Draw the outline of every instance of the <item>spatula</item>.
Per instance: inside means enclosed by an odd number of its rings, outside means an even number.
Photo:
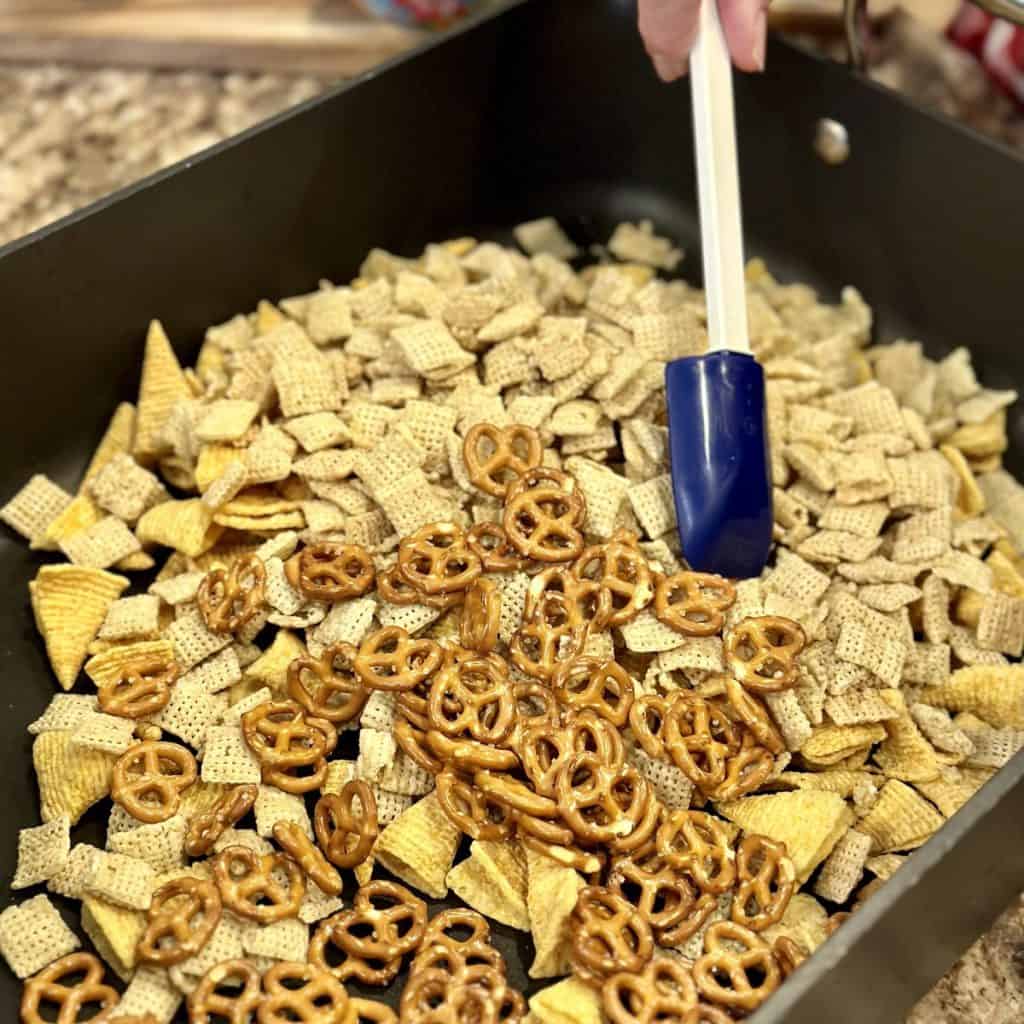
[[[666,369],[670,459],[677,520],[685,559],[692,569],[737,578],[757,577],[766,563],[772,536],[772,496],[765,416],[765,385],[763,371],[750,352],[744,280],[743,251],[731,64],[715,0],[702,0],[698,37],[691,58],[691,77],[709,346],[708,354],[672,361]]]

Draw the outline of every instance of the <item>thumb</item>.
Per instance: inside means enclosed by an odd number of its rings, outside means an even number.
[[[767,22],[767,11],[769,0],[718,0],[720,16],[731,56],[736,66],[745,71],[759,71],[764,69]]]
[[[700,0],[639,0],[639,12],[638,21],[641,37],[660,77],[667,82],[686,74],[688,60],[696,35]]]

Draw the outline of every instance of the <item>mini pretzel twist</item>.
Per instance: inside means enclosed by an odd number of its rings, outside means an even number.
[[[520,814],[545,819],[556,819],[559,815],[558,803],[552,798],[536,792],[530,785],[509,774],[495,773],[485,770],[478,770],[473,777],[473,783],[479,792],[516,812],[516,817]]]
[[[406,717],[401,715],[395,718],[393,729],[394,738],[399,748],[418,766],[432,775],[438,774],[444,766],[444,762],[432,753],[427,743],[426,731],[417,727]],[[429,727],[429,722],[424,722],[425,726]]]
[[[566,562],[577,558],[583,551],[584,538],[580,529],[586,517],[586,503],[582,493],[568,475],[553,469],[539,467],[527,472],[509,488],[502,520],[502,525],[511,544],[522,555],[543,562]]]
[[[578,710],[589,708],[618,728],[625,727],[634,698],[634,684],[627,672],[613,660],[586,656],[580,656],[562,664],[552,677],[552,687],[559,702],[565,707]]]
[[[523,674],[547,681],[551,679],[561,664],[582,653],[588,634],[586,624],[574,624],[572,612],[563,594],[548,593],[532,618],[523,623],[513,636],[509,645],[510,658]]]
[[[663,727],[664,745],[674,763],[698,789],[709,796],[725,779],[727,758],[739,751],[741,736],[735,725],[720,710],[701,697],[678,690],[668,708]]]
[[[782,754],[786,749],[784,740],[774,723],[766,707],[757,697],[750,693],[734,678],[728,676],[724,678],[725,693],[729,708],[737,721],[741,722],[759,742],[773,754]]]
[[[431,685],[428,700],[428,717],[431,727],[453,738],[466,736],[487,744],[497,744],[507,737],[512,727],[515,715],[515,705],[504,667],[500,669],[492,662],[479,659],[455,664],[438,672]]]
[[[463,446],[463,458],[470,481],[483,492],[497,498],[504,498],[510,484],[530,469],[540,465],[544,450],[536,429],[518,424],[500,428],[488,423],[477,423],[467,431]],[[494,449],[489,454],[485,453],[490,446]]]
[[[336,602],[364,595],[373,587],[375,575],[373,562],[368,552],[361,545],[322,541],[306,546],[285,563],[285,574],[291,586],[309,599],[327,602]]]
[[[309,963],[277,962],[263,974],[264,998],[257,1011],[257,1024],[292,1024],[297,1021],[307,1024],[346,1024],[349,1012],[349,999],[346,990],[329,972]]]
[[[354,980],[366,985],[386,987],[394,980],[402,966],[403,958],[399,954],[387,960],[376,959],[370,960],[354,954],[339,944],[347,941],[348,932],[335,930],[336,925],[352,918],[352,911],[342,911],[321,921],[310,939],[308,957],[310,963],[328,972],[337,980],[342,983]]]
[[[671,576],[659,578],[655,587],[654,608],[656,617],[671,628],[684,635],[702,637],[711,636],[721,631],[725,620],[724,613],[734,604],[736,597],[735,587],[725,578],[712,574],[682,571]]]
[[[382,880],[374,880],[363,885],[357,892],[351,909],[343,912],[335,918],[335,943],[352,954],[367,960],[389,960],[409,954],[420,945],[425,932],[427,920],[427,908],[425,903],[400,884]]]
[[[658,829],[656,841],[658,851],[672,867],[686,875],[705,893],[721,894],[732,888],[736,878],[736,870],[731,840],[721,821],[703,812],[688,810],[677,810],[671,812]]]
[[[664,738],[665,725],[672,702],[671,698],[645,692],[635,699],[629,711],[629,725],[634,737],[639,745],[648,756],[655,759],[664,759],[667,755]]]
[[[291,858],[280,853],[262,855],[247,847],[231,846],[221,851],[214,860],[214,876],[224,906],[243,917],[266,924],[296,916],[306,890],[303,872]],[[277,877],[283,875],[283,882]]]
[[[463,530],[455,524],[438,522],[421,527],[400,542],[397,561],[398,571],[417,591],[429,595],[445,595],[464,590],[483,572],[480,560],[467,545]]]
[[[480,560],[484,571],[489,572],[509,572],[521,570],[527,562],[512,546],[502,524],[495,522],[483,521],[470,528],[466,536],[467,545]]]
[[[482,968],[466,968],[465,980],[455,983],[447,971],[435,968],[420,971],[410,978],[402,994],[400,1004],[400,1019],[408,1024],[459,1024],[466,1021],[475,1024],[498,1024],[501,1004],[487,985],[478,982],[492,980]]]
[[[273,837],[282,849],[296,861],[308,877],[321,891],[330,896],[340,895],[342,888],[342,879],[337,870],[332,866],[298,823],[294,821],[282,821],[275,822],[272,831]]]
[[[342,642],[327,647],[318,659],[306,653],[291,662],[287,675],[287,690],[290,697],[304,708],[308,714],[328,721],[336,725],[347,723],[359,715],[369,697],[369,692],[354,669],[354,662],[358,652],[353,645]]]
[[[169,702],[171,688],[178,678],[179,670],[176,662],[160,655],[150,655],[136,658],[124,666],[114,683],[99,688],[98,703],[102,711],[120,717],[135,719],[155,714],[163,709]]]
[[[607,860],[602,852],[585,850],[571,843],[548,842],[524,830],[524,826],[529,819],[521,817],[519,821],[519,839],[523,846],[554,861],[562,867],[569,867],[583,875],[590,883],[597,884],[600,880]]]
[[[649,924],[638,914],[630,903],[617,894],[602,886],[586,886],[580,891],[572,916],[570,960],[581,979],[592,985],[600,985],[607,976],[624,971],[639,974],[654,954],[654,940]]]
[[[197,780],[197,768],[195,758],[185,747],[174,743],[158,741],[141,741],[129,748],[115,763],[112,776],[111,798],[137,820],[149,824],[159,823],[173,817],[180,807],[181,793]]]
[[[524,727],[520,734],[517,749],[524,771],[537,793],[550,798],[554,797],[556,780],[561,767],[578,752],[573,732],[566,726],[556,727],[545,718],[538,722]]]
[[[331,722],[308,715],[303,707],[294,700],[267,701],[242,715],[242,732],[246,743],[260,761],[264,781],[292,794],[299,794],[319,789],[325,780],[327,768],[326,756],[334,750],[338,735]]]
[[[204,948],[222,916],[222,903],[216,886],[211,881],[187,876],[183,876],[172,880],[161,887],[154,895],[147,913],[147,925],[136,946],[136,956],[139,962],[153,964],[165,967],[181,963]]]
[[[190,820],[184,843],[185,852],[191,857],[201,857],[207,855],[227,828],[231,827],[243,818],[253,807],[260,788],[253,784],[237,785],[224,793],[210,809],[196,814]]]
[[[220,568],[212,570],[205,576],[199,587],[196,599],[207,628],[216,633],[235,633],[255,617],[265,601],[266,570],[262,561],[253,553],[240,558],[227,570]]]
[[[655,592],[652,573],[646,559],[638,547],[636,535],[620,530],[608,542],[585,549],[572,567],[573,575],[582,580],[593,580],[608,594],[610,607],[607,624],[615,628],[629,622],[653,600]]]
[[[436,795],[441,809],[453,824],[465,834],[476,840],[498,841],[509,838],[516,818],[508,805],[482,792],[469,780],[461,776],[450,767],[446,767],[436,778]]]
[[[394,1010],[386,1004],[378,1001],[363,998],[349,997],[350,1017],[352,1024],[361,1024],[365,1022],[369,1024],[399,1024],[398,1017]]]
[[[725,657],[730,671],[744,687],[758,694],[779,692],[794,687],[798,681],[797,657],[806,643],[806,636],[802,627],[795,621],[777,616],[763,616],[744,619],[728,633],[725,643]]]
[[[779,968],[768,945],[753,932],[731,921],[721,921],[713,924],[705,931],[704,944],[705,952],[695,963],[692,969],[693,978],[700,995],[714,1004],[745,1012],[751,1012],[778,988],[781,978]]]
[[[460,638],[463,646],[481,654],[487,654],[492,651],[498,639],[501,611],[501,594],[493,580],[478,578],[467,588],[460,626]]]
[[[775,761],[768,749],[758,744],[752,733],[744,732],[739,751],[727,758],[724,780],[715,788],[713,795],[716,800],[733,800],[759,789],[771,776],[775,769]]]
[[[441,650],[437,643],[428,639],[411,639],[404,629],[394,626],[381,628],[362,641],[354,663],[355,671],[367,687],[387,691],[411,690],[434,673],[440,666],[442,658]]]
[[[602,987],[602,1002],[606,1018],[613,1024],[663,1024],[670,1021],[676,1024],[688,1024],[697,1005],[697,991],[689,970],[677,961],[663,957],[649,961],[640,974],[623,971],[613,974],[606,979]]]
[[[736,865],[739,882],[731,908],[731,919],[736,923],[755,932],[760,932],[781,920],[797,887],[795,868],[784,844],[759,835],[749,835],[741,843],[738,849]]]
[[[338,794],[325,794],[318,800],[314,813],[314,827],[318,843],[329,861],[338,868],[352,868],[362,863],[370,853],[379,833],[376,801],[368,784],[363,780],[350,780]]]
[[[542,608],[550,610],[552,603],[547,600],[549,595],[558,595],[557,608],[564,610],[568,623],[573,626],[585,626],[593,632],[597,632],[609,625],[612,612],[611,593],[597,582],[577,578],[566,566],[554,565],[543,569],[534,576],[527,591],[522,620],[527,621],[534,619]]]
[[[442,911],[429,920],[426,925],[421,943],[421,949],[440,943],[464,954],[466,950],[475,950],[481,945],[490,944],[490,928],[487,919],[479,913],[468,908],[457,907]],[[464,939],[459,939],[453,932],[457,929],[468,929],[469,935]]]
[[[623,764],[625,759],[625,746],[623,742],[622,735],[616,727],[590,709],[579,711],[567,711],[563,717],[564,726],[570,731],[575,749],[581,753],[594,753],[604,765],[614,766]]]
[[[807,958],[807,952],[799,943],[787,936],[778,936],[772,944],[772,953],[778,965],[783,980],[789,977]]]
[[[683,874],[672,867],[658,851],[653,838],[630,854],[618,857],[613,861],[607,883],[608,888],[630,902],[651,926],[660,942],[664,933],[670,933],[687,919],[696,898],[694,890]]]
[[[99,960],[90,953],[78,952],[62,957],[25,982],[20,1008],[20,1020],[25,1024],[43,1024],[47,1020],[59,1024],[78,1024],[83,1006],[98,1008],[98,1013],[90,1019],[97,1021],[109,1020],[114,1007],[118,1004],[120,997],[116,990],[103,983],[104,969]],[[57,1007],[57,1017],[43,1016],[40,1009],[44,1006]],[[64,979],[81,974],[82,978],[72,985],[65,983]]]
[[[211,967],[201,979],[188,1000],[189,1024],[250,1024],[257,1008],[262,1000],[260,971],[247,960],[235,959],[224,961]]]
[[[452,738],[435,729],[430,729],[425,733],[426,744],[434,755],[446,765],[458,770],[471,773],[479,769],[502,771],[514,768],[518,763],[518,757],[513,750],[486,744],[464,737]]]

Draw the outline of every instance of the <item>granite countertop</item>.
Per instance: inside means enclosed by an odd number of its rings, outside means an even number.
[[[92,70],[63,67],[0,65],[0,150],[5,154],[0,170],[0,244],[11,241],[159,168],[164,167],[312,96],[331,83],[323,79],[262,74],[150,71]],[[1010,1024],[1024,1020],[1024,897],[1020,898],[916,1007],[907,1024]],[[883,64],[878,77],[898,86],[903,72],[890,61]],[[936,89],[933,76],[927,88]]]

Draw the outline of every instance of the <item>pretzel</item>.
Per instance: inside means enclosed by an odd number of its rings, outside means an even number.
[[[582,980],[591,985],[600,985],[603,979],[613,974],[624,971],[639,973],[653,956],[654,942],[650,926],[624,898],[604,887],[591,885],[580,890],[572,916],[570,961]]]
[[[635,699],[629,711],[629,727],[636,741],[649,757],[660,760],[666,758],[666,750],[664,740],[664,727],[673,699],[656,694],[644,693]]]
[[[727,758],[739,751],[741,739],[738,729],[720,710],[701,697],[678,690],[669,706],[663,726],[664,745],[674,763],[696,787],[706,794],[713,792],[725,779]]]
[[[685,1024],[733,1024],[735,1018],[727,1011],[710,1004],[698,1001],[697,1006],[685,1020]]]
[[[577,578],[567,567],[555,565],[541,570],[531,580],[524,605],[523,620],[528,621],[535,619],[539,609],[543,607],[561,612],[563,608],[569,624],[573,626],[585,626],[595,633],[609,625],[612,612],[612,593],[594,581]],[[550,594],[560,594],[564,600],[552,605],[544,599]]]
[[[176,662],[158,655],[138,657],[124,666],[115,682],[99,688],[98,701],[100,709],[106,713],[120,717],[136,719],[155,714],[162,710],[170,701],[170,688],[177,680],[179,672]]]
[[[419,682],[414,688],[396,693],[396,722],[403,718],[423,734],[430,729],[430,724],[427,700],[429,696],[430,680]]]
[[[550,680],[561,664],[582,652],[588,633],[586,625],[573,625],[564,597],[559,594],[548,594],[532,620],[523,623],[513,636],[509,645],[510,656],[513,662],[524,674],[543,680]]]
[[[140,741],[128,749],[114,764],[111,786],[111,798],[137,820],[149,824],[159,823],[173,817],[179,809],[182,792],[197,780],[197,768],[195,758],[185,747],[175,743],[156,741]]]
[[[470,772],[480,769],[502,771],[514,768],[518,763],[518,758],[514,751],[505,748],[489,745],[467,738],[454,739],[435,729],[430,729],[425,734],[426,745],[444,764],[463,771]]]
[[[412,605],[422,601],[422,596],[399,572],[397,562],[377,573],[377,592],[381,599],[388,603],[396,605]]]
[[[90,1020],[99,1021],[108,1020],[120,997],[116,990],[103,983],[104,969],[100,961],[92,954],[80,952],[67,955],[52,963],[25,983],[20,1006],[20,1020],[25,1024],[43,1024],[48,1021],[58,1024],[77,1024],[82,1007],[89,1006],[99,1010]],[[59,1007],[56,1019],[48,1012],[45,1018],[40,1011],[43,1005]],[[72,985],[63,983],[65,978],[82,974],[82,978]]]
[[[452,523],[437,522],[423,526],[401,541],[398,552],[397,565],[399,573],[419,592],[427,595],[446,594],[464,590],[483,572],[480,560],[467,545],[462,528]]]
[[[363,640],[359,648],[354,663],[356,673],[367,687],[388,691],[410,690],[433,674],[441,664],[441,650],[437,643],[428,639],[411,639],[404,629],[394,626],[381,628]]]
[[[224,961],[211,967],[200,980],[188,999],[189,1024],[249,1024],[262,1000],[260,972],[250,961],[239,959]]]
[[[705,893],[721,894],[732,888],[736,878],[736,870],[731,840],[721,821],[706,813],[692,810],[677,810],[670,813],[658,829],[656,841],[657,849],[671,866],[685,874]]]
[[[360,1024],[365,1021],[371,1024],[399,1024],[397,1015],[391,1007],[379,1001],[362,998],[350,997],[349,1002],[349,1021],[353,1024]]]
[[[352,780],[346,783],[339,794],[324,794],[317,802],[314,813],[314,828],[318,843],[329,861],[338,868],[352,868],[362,863],[368,856],[379,834],[376,800],[368,784],[362,780]],[[358,801],[359,811],[354,810]]]
[[[640,973],[621,971],[608,977],[602,986],[602,1002],[605,1015],[612,1024],[664,1024],[669,1021],[679,1024],[687,1024],[690,1015],[697,1005],[697,991],[689,970],[677,961],[663,957],[649,961]]]
[[[361,596],[373,587],[375,574],[373,562],[367,551],[359,545],[322,541],[308,545],[285,562],[285,574],[292,587],[311,600],[334,602]]]
[[[198,953],[208,942],[222,915],[222,903],[216,886],[208,880],[183,875],[166,883],[154,894],[147,915],[147,925],[137,944],[136,957],[141,962],[166,967],[178,964]]]
[[[308,877],[324,893],[330,896],[338,896],[343,888],[340,874],[328,861],[302,828],[296,821],[282,821],[275,822],[272,831],[273,837],[282,849],[296,861]]]
[[[538,794],[547,797],[554,797],[556,779],[561,768],[577,751],[574,732],[567,726],[556,727],[545,718],[537,722],[523,727],[516,747],[524,772]]]
[[[431,727],[453,738],[468,736],[482,743],[495,744],[506,738],[512,727],[515,715],[515,706],[505,668],[498,669],[492,661],[472,660],[453,665],[438,672],[431,685],[428,700],[428,717]]]
[[[502,525],[496,522],[482,521],[469,529],[466,536],[466,542],[470,549],[480,559],[484,572],[512,572],[522,569],[527,562],[512,546]]]
[[[736,923],[755,932],[760,932],[780,921],[797,887],[795,867],[788,855],[784,844],[759,835],[749,835],[741,843],[738,849],[736,863],[738,883],[731,909],[731,919]]]
[[[672,867],[658,851],[654,840],[650,840],[630,854],[618,857],[613,861],[607,882],[608,888],[630,902],[649,924],[660,943],[662,934],[672,931],[687,919],[696,897],[694,890],[682,873]]]
[[[287,675],[287,691],[289,696],[304,708],[308,714],[338,725],[351,721],[359,715],[370,695],[353,668],[357,650],[353,645],[342,642],[328,647],[318,659],[306,653],[291,662]]]
[[[466,969],[463,980],[455,983],[447,971],[435,968],[421,971],[410,977],[400,999],[400,1020],[408,1024],[459,1024],[463,1022],[475,1024],[498,1024],[502,995],[497,999],[492,990],[480,981],[489,980],[480,969]]]
[[[831,937],[845,921],[850,918],[852,912],[835,912],[826,919],[825,926],[826,937]]]
[[[619,627],[629,622],[652,601],[654,594],[652,573],[645,558],[637,546],[637,536],[621,529],[606,543],[586,548],[572,567],[573,575],[581,580],[593,580],[607,593],[611,607],[607,621],[608,626]]]
[[[562,819],[581,842],[607,844],[614,849],[625,850],[641,845],[650,835],[656,823],[649,820],[648,812],[652,797],[649,783],[630,765],[607,765],[596,753],[576,753],[561,767],[556,780],[555,793]]]
[[[306,890],[304,877],[301,869],[291,858],[281,853],[261,854],[247,847],[231,846],[221,851],[214,860],[214,876],[224,906],[243,917],[265,924],[296,916]],[[284,874],[283,882],[274,874]]]
[[[263,975],[264,998],[257,1011],[257,1024],[289,1024],[299,1020],[305,1024],[344,1024],[348,1021],[349,999],[346,990],[329,972],[309,963],[276,962]]]
[[[186,853],[191,857],[202,857],[209,853],[217,841],[227,828],[232,827],[252,809],[259,792],[258,786],[250,784],[236,786],[224,793],[212,807],[193,816],[190,820],[183,845]]]
[[[393,728],[393,736],[399,748],[418,766],[434,776],[443,769],[444,763],[431,752],[427,744],[425,731],[418,728],[407,718],[399,716],[395,720]]]
[[[506,972],[504,960],[499,951],[486,940],[468,940],[456,942],[442,936],[435,940],[425,936],[420,948],[414,957],[410,967],[410,978],[418,976],[425,972],[437,970],[445,972],[455,984],[465,979],[470,967],[485,969],[473,971],[478,982],[493,991],[504,985]]]
[[[385,986],[391,983],[400,971],[403,961],[402,956],[396,956],[388,960],[375,959],[371,961],[348,952],[336,942],[335,925],[346,911],[342,911],[322,921],[311,937],[308,950],[308,961],[320,968],[326,970],[339,982],[345,983],[353,979],[365,985]],[[345,942],[346,933],[342,932],[336,937]]]
[[[294,700],[267,701],[242,715],[242,730],[246,743],[260,761],[264,781],[292,794],[299,794],[319,789],[325,780],[327,768],[326,756],[333,751],[337,741],[337,731],[329,721],[307,715],[305,709]]]
[[[744,732],[739,752],[727,758],[724,780],[713,790],[713,798],[717,800],[732,800],[757,790],[771,777],[775,770],[775,762],[770,751],[757,743],[752,733]]]
[[[266,571],[263,562],[254,554],[248,554],[238,559],[229,570],[219,568],[209,571],[200,584],[196,597],[199,608],[207,628],[216,633],[234,633],[250,621],[258,612],[265,600]]]
[[[580,710],[588,707],[620,729],[625,726],[634,698],[634,684],[626,671],[613,660],[606,660],[589,656],[579,656],[561,665],[554,674],[551,684],[557,699],[565,707]]]
[[[490,927],[486,918],[477,912],[467,908],[456,907],[439,912],[427,922],[421,944],[422,950],[433,944],[443,944],[464,953],[466,949],[488,944],[490,940]],[[460,940],[454,932],[458,930],[468,929],[468,936]]]
[[[436,795],[441,808],[449,819],[460,831],[476,840],[498,841],[508,838],[511,834],[515,819],[514,814],[506,804],[481,792],[469,781],[447,766],[436,778]]]
[[[523,824],[527,819],[520,817],[518,823],[520,831],[519,838],[523,846],[547,857],[561,866],[571,868],[579,872],[595,885],[599,882],[606,860],[602,852],[584,850],[574,845],[547,842],[533,835],[523,831]]]
[[[479,792],[520,814],[546,819],[554,819],[558,817],[559,812],[557,802],[550,797],[536,792],[530,786],[511,775],[494,773],[484,770],[478,770],[473,777],[474,785]]]
[[[582,553],[584,540],[579,528],[586,518],[586,503],[581,491],[575,487],[572,478],[558,470],[540,467],[525,472],[509,489],[503,514],[502,525],[510,543],[522,555],[543,562],[565,562],[575,559]]]
[[[803,629],[797,622],[777,616],[763,616],[744,619],[728,633],[725,643],[726,661],[732,674],[747,689],[759,694],[779,692],[794,687],[798,681],[797,657],[805,645],[806,637]]]
[[[541,464],[543,449],[538,432],[533,428],[518,424],[500,428],[482,421],[472,426],[466,434],[463,446],[463,458],[469,480],[483,492],[497,498],[505,498],[510,483],[530,469]],[[488,441],[494,450],[488,455],[484,455]]]
[[[621,733],[609,722],[598,715],[591,709],[567,712],[563,720],[572,737],[575,749],[582,753],[586,752],[596,754],[602,763],[608,765],[619,765],[624,762],[625,749]]]
[[[789,977],[807,958],[807,952],[801,945],[788,936],[783,935],[776,938],[772,944],[772,953],[778,965],[783,980]]]
[[[501,594],[493,580],[478,578],[467,589],[460,626],[460,639],[465,647],[482,654],[486,654],[492,651],[498,638],[501,610]]]
[[[687,636],[706,637],[720,632],[724,624],[724,612],[732,606],[736,598],[735,588],[729,581],[718,575],[693,572],[688,570],[657,579],[654,596],[654,609],[656,617],[671,628]]]
[[[719,921],[709,926],[704,937],[704,955],[697,959],[692,969],[693,979],[700,995],[712,1003],[745,1012],[751,1012],[778,988],[781,978],[779,968],[768,945],[753,932],[731,921]],[[755,980],[750,980],[753,971]]]
[[[728,705],[735,718],[739,721],[751,732],[761,745],[768,749],[773,754],[782,754],[785,750],[785,743],[763,703],[757,697],[750,693],[735,679],[726,675],[723,679]]]

